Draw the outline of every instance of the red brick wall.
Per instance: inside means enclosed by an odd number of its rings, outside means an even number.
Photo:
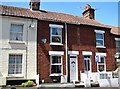
[[[107,67],[106,65],[107,72],[108,71],[115,70],[115,61],[114,57],[115,51],[115,45],[114,36],[111,34],[109,29],[93,27],[91,26],[79,25],[81,26],[73,25],[69,24],[68,27],[68,50],[71,51],[79,51],[78,60],[78,77],[80,81],[80,71],[84,72],[84,56],[82,55],[82,51],[91,51],[93,53],[91,57],[92,61],[92,71],[95,72],[97,71],[97,64],[95,62],[95,53],[98,52],[103,52],[107,53],[106,60]],[[53,50],[54,51],[64,51],[63,62],[63,73],[66,74],[66,68],[65,51],[65,45],[61,46],[51,46],[49,45],[50,39],[50,31],[49,24],[53,24],[51,23],[53,22],[39,21],[38,20],[38,25],[37,44],[37,56],[38,70],[37,68],[39,75],[40,73],[40,77],[41,81],[42,79],[46,81],[44,82],[52,82],[51,78],[49,77],[50,73],[50,60],[49,51]],[[105,47],[107,48],[100,49],[96,48],[96,40],[95,35],[96,35],[94,31],[95,29],[100,30],[104,30],[105,32],[104,39],[105,37]],[[63,39],[63,44],[65,44],[65,30],[63,27],[63,34],[62,41]],[[41,39],[47,39],[47,43],[45,44],[41,44]],[[54,24],[62,24],[63,26],[65,25],[61,23],[52,23]],[[69,54],[68,56],[68,61],[69,59]],[[70,75],[69,72],[68,74]],[[69,61],[68,64],[69,65]],[[69,66],[67,67],[69,68]]]

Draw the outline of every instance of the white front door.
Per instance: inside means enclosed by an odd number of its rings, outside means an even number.
[[[74,81],[78,81],[78,71],[77,73],[78,69],[77,58],[76,54],[74,57],[74,55],[70,55],[70,82]]]

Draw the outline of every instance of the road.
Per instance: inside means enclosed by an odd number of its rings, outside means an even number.
[[[93,87],[91,88],[60,88],[63,89],[120,89],[116,87]],[[46,88],[38,88],[34,87],[22,88],[18,87],[20,88],[0,88],[3,89],[59,89],[57,88],[51,88],[53,87],[49,88],[45,87]]]

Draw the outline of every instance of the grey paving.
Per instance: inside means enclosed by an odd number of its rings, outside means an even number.
[[[51,83],[53,84],[47,83],[49,84],[41,84],[38,86],[42,88],[46,87],[50,87],[48,88],[53,87],[60,87],[58,88],[62,87],[66,88],[67,87],[71,87],[69,88],[74,87],[76,86],[72,83],[62,84],[57,83],[59,84],[55,84]]]
[[[62,87],[63,88],[57,87],[59,88],[51,87],[43,87],[45,88],[32,87],[21,88],[21,87],[12,88],[8,87],[10,88],[7,87],[5,88],[0,88],[3,89],[60,89],[58,88],[63,89],[120,89],[117,87],[98,87],[86,88],[64,88]]]

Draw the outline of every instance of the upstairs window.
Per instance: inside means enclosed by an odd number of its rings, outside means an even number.
[[[62,44],[62,30],[63,26],[59,25],[50,25],[50,34],[51,32],[50,37],[50,43],[52,43],[55,44],[53,43],[58,44]]]
[[[120,47],[120,40],[116,40],[116,47]]]
[[[120,53],[120,38],[115,38],[116,42],[116,52],[119,53]]]
[[[104,31],[95,30],[96,34],[96,47],[104,47]]]
[[[23,25],[11,24],[10,35],[10,40],[13,41],[23,41]]]

